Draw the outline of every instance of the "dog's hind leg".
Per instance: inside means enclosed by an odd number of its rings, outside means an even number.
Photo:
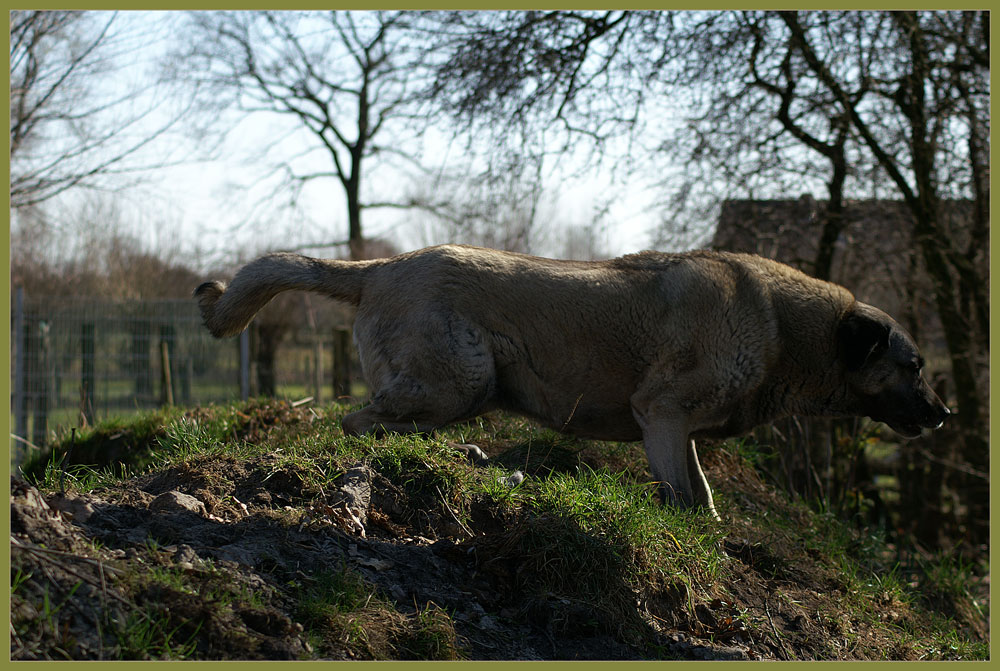
[[[489,409],[496,387],[494,360],[485,339],[477,328],[453,314],[431,314],[420,320],[421,332],[388,328],[376,321],[356,324],[356,335],[365,374],[372,386],[373,396],[371,405],[344,418],[342,426],[346,434],[380,433],[427,433],[452,423],[471,418]]]
[[[346,435],[361,435],[371,433],[382,435],[389,433],[429,433],[447,422],[437,422],[426,419],[413,419],[386,412],[378,404],[373,404],[346,416],[342,421],[342,429]]]
[[[485,403],[456,404],[454,398],[442,393],[438,399],[433,398],[434,394],[414,396],[393,397],[390,390],[380,392],[372,404],[346,416],[342,421],[342,429],[346,435],[360,435],[370,433],[381,435],[389,433],[428,433],[453,423],[473,417],[486,410]]]

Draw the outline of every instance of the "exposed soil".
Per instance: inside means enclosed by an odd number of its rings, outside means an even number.
[[[302,474],[267,455],[252,459],[194,457],[183,464],[85,494],[44,493],[20,480],[11,481],[12,649],[13,659],[143,657],[221,659],[260,659],[425,657],[497,660],[590,659],[914,659],[918,653],[840,606],[847,587],[789,537],[761,537],[734,514],[734,530],[720,548],[732,578],[711,598],[693,595],[682,581],[653,589],[623,587],[637,631],[559,593],[539,594],[525,573],[531,562],[518,541],[551,521],[474,504],[465,523],[448,514],[448,506],[415,505],[402,485],[359,463],[335,480],[336,488],[322,491],[308,486]],[[303,595],[320,588],[316,576],[347,571],[360,575],[386,608],[377,612],[370,602],[354,609],[360,632],[348,620],[322,622],[302,610]],[[778,496],[728,452],[712,449],[703,460],[708,475],[738,506],[755,506]],[[884,621],[904,626],[913,615],[907,605],[888,599],[876,605]],[[246,437],[261,434],[276,417],[256,418],[240,429]],[[165,573],[180,576],[174,582],[154,578]],[[970,616],[963,626],[983,628]]]

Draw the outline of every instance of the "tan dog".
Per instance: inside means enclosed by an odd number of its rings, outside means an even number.
[[[785,265],[752,255],[698,251],[680,254],[646,252],[601,262],[560,261],[473,247],[445,245],[384,259],[364,261],[319,260],[285,253],[267,255],[241,268],[228,288],[219,282],[206,282],[195,291],[207,327],[217,337],[236,335],[279,291],[312,290],[357,306],[354,336],[373,402],[342,420],[345,433],[428,431],[499,408],[529,416],[557,430],[589,438],[625,441],[643,440],[654,479],[661,483],[665,500],[703,506],[715,515],[711,492],[700,467],[692,437],[730,437],[786,415],[865,416],[884,422],[906,437],[940,426],[949,412],[921,377],[922,360],[912,339],[885,313],[857,301],[844,287],[811,278]]]

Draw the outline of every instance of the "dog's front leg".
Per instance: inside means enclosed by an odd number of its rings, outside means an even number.
[[[658,484],[664,503],[670,503],[686,508],[697,502],[691,481],[687,450],[688,432],[685,420],[675,415],[661,413],[652,408],[640,408],[633,406],[633,413],[642,431],[644,445],[653,479]]]
[[[720,519],[714,506],[713,495],[699,463],[694,440],[689,439],[689,431],[686,417],[672,410],[671,404],[661,401],[647,402],[638,394],[632,404],[633,413],[642,431],[645,449],[654,481],[658,482],[663,501],[685,508],[693,506],[702,507],[715,519]]]

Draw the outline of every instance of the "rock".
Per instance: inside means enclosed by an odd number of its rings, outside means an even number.
[[[176,562],[193,564],[197,563],[201,560],[194,549],[190,545],[182,544],[177,547],[175,558]]]
[[[202,515],[207,515],[207,510],[205,504],[201,501],[193,496],[176,491],[168,491],[156,497],[149,505],[150,510],[162,511],[166,512],[187,511]]]
[[[695,606],[695,615],[699,621],[711,630],[714,630],[718,628],[718,623],[714,614],[708,606],[700,603]]]
[[[525,476],[520,470],[516,470],[508,476],[500,478],[501,483],[512,489],[523,482]]]
[[[50,498],[49,503],[50,507],[64,513],[69,515],[71,519],[79,523],[84,523],[88,521],[96,511],[94,506],[88,499],[67,493],[58,493]]]
[[[371,470],[366,466],[360,465],[350,469],[343,475],[338,478],[337,483],[344,498],[344,504],[362,528],[368,525],[368,513],[371,502],[372,477]]]
[[[15,499],[22,506],[32,509],[38,509],[44,511],[49,511],[49,506],[36,488],[22,481],[17,480],[12,477],[11,496],[11,504],[15,503]]]
[[[39,491],[34,487],[22,481],[12,478],[11,487],[11,508],[10,517],[11,523],[10,532],[15,533],[22,533],[31,536],[37,533],[44,535],[48,533],[58,537],[64,537],[70,534],[70,530],[63,517],[53,510],[47,503]]]
[[[233,562],[233,564],[251,567],[255,565],[257,558],[257,553],[250,549],[236,543],[225,545],[214,550],[212,554],[220,560]]]

